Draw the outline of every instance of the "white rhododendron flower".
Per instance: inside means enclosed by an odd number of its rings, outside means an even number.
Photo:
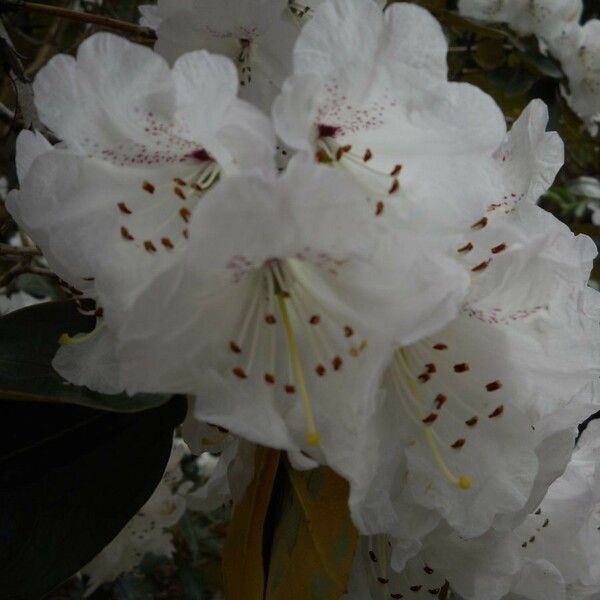
[[[123,319],[118,346],[122,378],[130,394],[153,388],[196,395],[195,417],[228,429],[255,443],[310,454],[315,460],[339,467],[351,480],[367,478],[359,455],[348,461],[354,450],[360,422],[373,408],[381,374],[393,343],[409,342],[437,330],[455,315],[468,281],[458,262],[444,256],[442,243],[405,231],[401,235],[373,214],[360,187],[344,174],[297,155],[282,176],[276,178],[252,175],[228,178],[203,198],[190,224],[190,252],[157,279]]]
[[[479,538],[464,540],[443,526],[425,538],[422,549],[406,563],[402,571],[394,570],[392,542],[384,536],[361,537],[346,600],[375,600],[383,596],[393,598],[430,598],[449,584],[464,600],[576,600],[593,597],[600,591],[600,571],[598,567],[600,552],[599,513],[600,487],[598,423],[592,423],[582,437],[564,474],[553,483],[540,506],[529,514],[521,525],[511,532],[501,533],[490,531]]]
[[[587,123],[590,130],[593,134],[597,133],[600,122],[600,20],[594,19],[573,31],[570,35],[555,41],[553,48],[560,59],[564,71],[568,79],[568,90],[563,90],[566,99],[571,108]]]
[[[17,144],[17,168],[22,189],[13,191],[6,206],[19,225],[36,240],[53,270],[64,280],[72,294],[96,299],[100,330],[86,346],[66,345],[54,365],[67,379],[111,394],[123,387],[110,379],[115,371],[112,334],[102,319],[106,307],[124,308],[154,276],[171,264],[186,247],[192,213],[205,192],[230,174],[257,169],[273,170],[274,138],[268,119],[253,107],[236,97],[238,85],[235,68],[228,59],[200,51],[181,57],[171,70],[164,60],[150,50],[109,34],[97,34],[81,44],[77,57],[56,56],[39,73],[33,85],[41,119],[63,140],[53,149],[41,135],[22,131]]]
[[[460,233],[479,218],[486,206],[477,185],[488,178],[489,154],[499,146],[506,132],[504,117],[492,98],[470,84],[448,82],[446,60],[447,43],[439,24],[425,9],[405,3],[392,5],[383,13],[373,0],[334,0],[320,6],[301,32],[294,53],[294,74],[286,81],[282,95],[275,101],[273,113],[277,133],[288,146],[317,156],[320,161],[329,162],[351,173],[367,190],[374,212],[385,217],[393,214],[410,223],[410,228],[423,227],[427,232]]]
[[[159,0],[156,5],[144,5],[139,8],[142,15],[141,23],[156,30],[158,39],[155,50],[172,62],[183,54],[198,49],[204,49],[230,57],[237,64],[242,97],[269,111],[273,100],[280,91],[283,82],[290,72],[294,43],[303,23],[310,18],[314,10],[323,0],[307,0],[300,2],[293,0]],[[379,0],[380,7],[385,6],[385,0]]]
[[[171,557],[174,550],[170,528],[178,522],[186,510],[186,496],[192,484],[188,482],[182,483],[181,459],[189,452],[186,445],[179,439],[174,439],[171,456],[161,481],[148,501],[123,529],[81,572],[87,578],[86,597],[94,592],[100,585],[112,581],[124,573],[131,571],[139,565],[146,554]]]
[[[595,410],[596,401],[589,393],[589,387],[599,373],[600,345],[598,333],[599,294],[586,287],[596,247],[586,236],[574,238],[565,226],[531,203],[540,193],[539,183],[550,181],[557,169],[554,134],[544,134],[547,115],[541,104],[533,104],[515,125],[504,145],[492,157],[501,178],[486,215],[470,233],[465,245],[457,249],[472,271],[472,285],[459,317],[445,329],[397,351],[385,379],[385,404],[380,415],[374,414],[373,430],[359,439],[379,440],[372,450],[365,442],[365,453],[371,453],[374,466],[380,462],[379,455],[397,457],[379,469],[360,510],[362,530],[386,530],[408,541],[430,530],[441,516],[464,536],[479,536],[492,525],[502,529],[509,528],[530,505],[538,503],[552,480],[569,460],[572,432],[578,423]]]
[[[459,12],[465,16],[485,21],[506,23],[519,34],[527,35],[532,33],[549,43],[566,28],[578,23],[583,10],[582,0],[459,0],[458,5]]]
[[[596,248],[587,237],[574,240],[551,215],[530,206],[548,189],[563,161],[562,143],[556,134],[546,134],[547,112],[540,101],[531,104],[505,140],[505,122],[492,99],[468,85],[447,82],[445,61],[446,43],[436,21],[423,10],[407,4],[391,5],[382,16],[371,1],[334,0],[320,7],[301,33],[295,52],[295,71],[273,109],[277,132],[291,146],[352,173],[368,192],[377,209],[399,228],[408,220],[415,227],[460,232],[460,241],[449,253],[459,257],[473,284],[459,317],[444,330],[398,350],[386,374],[379,408],[364,419],[370,429],[357,437],[372,478],[364,488],[354,485],[350,502],[356,524],[363,532],[387,531],[404,540],[407,552],[443,518],[465,536],[477,536],[493,525],[506,529],[541,496],[569,459],[571,429],[594,410],[593,401],[580,392],[598,373],[598,330],[593,305],[599,302],[585,288]],[[581,360],[564,362],[576,348]],[[561,449],[550,454],[548,446]]]

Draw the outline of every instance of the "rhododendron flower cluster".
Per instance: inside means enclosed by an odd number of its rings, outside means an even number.
[[[53,146],[38,132],[24,131],[17,142],[20,189],[10,193],[7,206],[15,220],[35,241],[82,310],[94,301],[95,330],[63,338],[53,366],[69,381],[102,392],[187,394],[195,400],[184,434],[193,450],[218,449],[222,454],[211,481],[188,499],[189,505],[208,510],[241,496],[250,479],[254,444],[285,450],[294,468],[330,467],[350,483],[350,514],[362,538],[348,595],[352,598],[432,597],[449,583],[466,599],[563,598],[566,589],[597,586],[597,573],[558,560],[556,546],[567,537],[586,558],[598,552],[589,524],[597,493],[597,445],[588,432],[573,453],[577,425],[599,408],[595,382],[600,371],[599,294],[586,285],[596,249],[589,237],[576,235],[536,204],[563,164],[563,142],[547,129],[548,111],[540,100],[531,102],[509,130],[495,100],[473,85],[448,81],[446,40],[437,19],[419,6],[360,0],[326,0],[302,5],[282,0],[162,2],[143,9],[144,23],[158,30],[155,51],[111,34],[96,34],[81,44],[76,57],[56,56],[38,74],[33,87],[41,120],[61,142]],[[577,22],[578,3],[475,10],[475,2],[462,2],[461,10],[482,18],[521,23],[522,33],[537,32],[552,49],[552,35],[567,37],[561,22]],[[571,78],[572,106],[594,122],[578,84],[593,90],[593,58],[564,52],[561,59]],[[565,495],[574,498],[569,514],[560,516]],[[146,529],[146,509],[130,527]],[[165,494],[177,512],[173,486]],[[135,544],[122,552],[139,555]]]
[[[533,34],[539,38],[542,47],[560,62],[565,75],[568,80],[568,86],[563,88],[564,96],[574,112],[587,122],[590,130],[593,134],[597,133],[600,120],[600,19],[591,19],[584,24],[580,24],[583,8],[582,0],[460,0],[458,4],[460,13],[479,20],[492,22],[505,23],[521,35]]]

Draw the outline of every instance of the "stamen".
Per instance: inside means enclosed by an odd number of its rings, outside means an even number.
[[[58,341],[59,345],[63,346],[72,345],[77,345],[88,341],[94,337],[105,327],[105,322],[100,323],[95,329],[88,333],[77,337],[73,337],[66,333],[64,333],[60,336]]]
[[[452,484],[462,490],[468,490],[471,486],[471,480],[467,475],[463,475],[456,477],[450,470],[446,464],[438,448],[432,431],[430,427],[421,427],[422,431],[426,441],[430,449],[435,462],[442,475]],[[401,358],[401,362],[405,373],[405,378],[409,391],[418,407],[421,419],[427,418],[418,401],[418,392],[413,378],[409,368],[407,358],[404,350],[400,349],[397,354]]]
[[[307,390],[298,349],[295,338],[293,328],[287,308],[286,300],[278,289],[276,293],[278,305],[282,318],[283,328],[296,383],[299,391],[303,410],[308,429],[307,440],[308,445],[313,446],[319,445],[320,437],[317,431],[311,404]]]

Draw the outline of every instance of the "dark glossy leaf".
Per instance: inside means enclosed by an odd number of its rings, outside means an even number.
[[[79,313],[72,302],[47,302],[23,309],[0,318],[0,399],[21,400],[41,402],[71,403],[89,407],[122,412],[137,411],[155,407],[167,401],[168,395],[139,395],[131,398],[125,394],[115,395],[102,395],[86,388],[68,384],[53,369],[51,363],[59,346],[58,341],[63,332],[70,335],[90,331],[94,326],[94,320]]]
[[[147,500],[160,480],[170,454],[173,430],[185,418],[186,400],[179,397],[156,409],[134,414],[118,414],[75,406],[4,401],[0,402],[0,546],[0,600],[37,600],[89,562],[122,528]]]
[[[523,60],[541,74],[556,79],[560,79],[563,77],[563,73],[558,63],[550,57],[544,55],[536,51],[532,51],[528,50],[523,53]]]
[[[537,79],[528,71],[522,68],[514,68],[504,67],[488,73],[488,78],[497,90],[508,96],[517,96],[524,93],[530,89]]]

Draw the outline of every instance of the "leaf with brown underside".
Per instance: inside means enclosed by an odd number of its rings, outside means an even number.
[[[280,517],[275,527],[271,548],[266,600],[338,600],[346,590],[357,542],[357,532],[351,521],[348,506],[349,487],[347,482],[329,469],[323,468],[302,472],[293,469],[286,463],[286,475]]]
[[[254,477],[241,502],[236,506],[229,526],[223,553],[223,568],[225,596],[228,600],[263,600],[265,584],[265,568],[263,557],[264,530],[280,460],[280,451],[257,446],[255,457]]]

